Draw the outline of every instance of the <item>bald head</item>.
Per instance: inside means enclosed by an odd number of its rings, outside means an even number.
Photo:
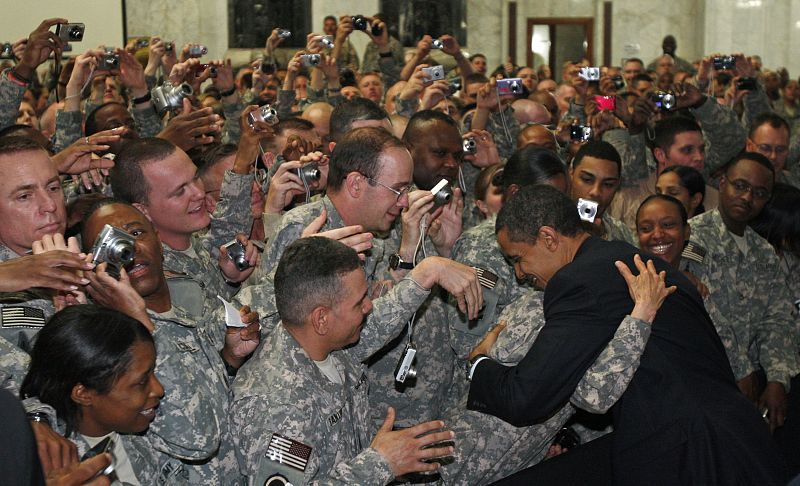
[[[551,120],[547,124],[556,125],[558,121],[558,106],[555,97],[550,93],[546,91],[537,91],[529,96],[529,99],[542,105],[547,109],[551,116]]]
[[[558,147],[555,136],[553,133],[544,126],[540,124],[532,124],[521,130],[517,141],[517,147],[520,149],[529,146],[542,148],[556,152]]]
[[[514,116],[518,123],[523,124],[531,123],[542,124],[549,124],[551,119],[551,114],[545,106],[538,102],[527,99],[521,99],[513,102],[512,106],[514,110]]]
[[[326,102],[316,102],[307,106],[304,110],[301,118],[310,122],[314,125],[314,128],[320,138],[325,139],[328,135],[330,131],[330,119],[333,108],[331,105]]]

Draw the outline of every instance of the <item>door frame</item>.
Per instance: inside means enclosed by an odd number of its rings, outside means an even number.
[[[551,42],[555,43],[555,26],[564,24],[571,25],[584,25],[587,36],[587,57],[591,65],[594,65],[594,17],[549,17],[545,18],[535,17],[527,17],[527,23],[526,48],[526,58],[528,66],[533,66],[533,52],[531,49],[531,39],[534,25],[549,25],[550,31]],[[554,61],[555,44],[551,44],[548,62],[553,72],[560,71],[561,67],[553,65]]]

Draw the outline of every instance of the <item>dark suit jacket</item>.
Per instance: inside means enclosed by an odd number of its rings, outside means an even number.
[[[766,425],[755,409],[738,390],[721,342],[695,288],[686,278],[663,261],[651,256],[658,270],[667,270],[667,285],[677,285],[678,291],[669,297],[659,311],[638,369],[625,393],[613,408],[615,436],[612,452],[615,484],[781,484],[784,480],[782,464],[771,442]],[[573,262],[560,270],[547,285],[544,301],[546,323],[528,354],[516,367],[505,367],[489,360],[480,362],[473,377],[468,404],[470,409],[486,412],[519,426],[540,422],[565,404],[583,375],[613,336],[620,322],[634,308],[626,284],[614,266],[615,260],[621,260],[634,270],[633,257],[638,250],[625,243],[589,238],[578,251]]]

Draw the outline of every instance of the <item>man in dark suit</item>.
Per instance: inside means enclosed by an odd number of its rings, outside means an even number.
[[[638,369],[624,394],[612,410],[615,431],[611,447],[614,484],[785,484],[785,467],[771,442],[766,424],[737,387],[722,345],[694,285],[665,262],[656,258],[656,270],[667,272],[666,286],[677,286],[677,291],[667,298],[654,320],[652,332]],[[516,367],[505,367],[480,354],[491,343],[484,341],[471,354],[469,408],[494,415],[520,427],[544,420],[567,401],[582,376],[612,337],[620,321],[634,307],[625,282],[615,269],[615,261],[622,261],[632,268],[637,249],[623,242],[604,242],[585,233],[573,202],[552,187],[532,186],[522,190],[502,208],[496,223],[499,245],[514,264],[517,277],[536,281],[536,285],[545,289],[544,304],[546,323],[526,357]]]

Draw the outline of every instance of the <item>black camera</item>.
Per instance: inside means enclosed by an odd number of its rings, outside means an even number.
[[[658,109],[670,110],[675,107],[676,101],[675,95],[670,92],[658,91],[650,94],[652,100]]]
[[[209,70],[209,78],[216,78],[217,76],[218,70],[216,66],[207,63],[203,64],[196,64],[194,69],[195,77],[201,76],[203,72],[207,69]]]
[[[246,246],[242,244],[239,240],[235,239],[222,246],[226,249],[229,258],[240,272],[250,268],[250,265],[246,256]]]
[[[2,44],[2,50],[0,50],[0,59],[12,59],[14,58],[13,49],[13,45],[9,42],[7,42]]]
[[[624,80],[622,76],[615,76],[611,77],[611,79],[614,83],[615,89],[619,90],[624,88],[625,84]]]
[[[150,43],[149,39],[145,38],[141,38],[137,40],[135,45],[137,49],[141,49],[149,46],[151,44]]]
[[[96,238],[91,251],[93,255],[92,263],[98,265],[106,261],[107,265],[106,272],[117,280],[120,278],[120,269],[131,264],[134,260],[135,256],[135,238],[127,232],[113,226],[106,224],[103,229]]]
[[[573,449],[581,444],[581,440],[579,435],[570,427],[563,427],[556,435],[553,441],[553,445],[558,445],[566,449]]]
[[[454,95],[459,91],[460,91],[462,86],[460,78],[453,78],[448,82],[449,84],[449,96],[453,96]]]
[[[576,142],[584,142],[589,141],[592,137],[592,131],[591,127],[582,125],[570,125],[570,137],[571,141]]]
[[[735,67],[735,58],[732,56],[723,56],[719,57],[714,57],[712,61],[713,62],[713,66],[715,70],[733,70]]]
[[[361,15],[356,15],[351,17],[352,24],[355,30],[366,31],[370,24],[367,18]],[[371,32],[373,36],[380,36],[382,33],[382,28],[376,25],[371,27]]]
[[[440,50],[444,48],[444,46],[443,42],[439,39],[433,39],[431,43],[431,48],[434,49]]]
[[[752,77],[744,77],[737,80],[735,85],[737,90],[757,90],[757,82],[756,78]]]
[[[294,173],[300,178],[304,185],[309,186],[313,183],[318,182],[321,178],[321,172],[317,163],[315,162],[311,162],[293,170]]]
[[[56,26],[55,35],[65,42],[78,42],[82,41],[85,31],[85,25],[82,23],[70,23],[66,24],[57,24]]]
[[[164,45],[164,47],[166,52],[170,52],[174,50],[174,42],[166,42]]]

